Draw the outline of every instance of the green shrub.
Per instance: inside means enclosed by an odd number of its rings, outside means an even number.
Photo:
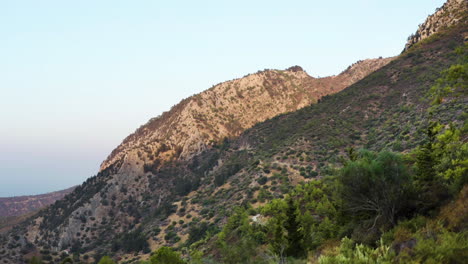
[[[361,244],[355,245],[354,241],[346,237],[342,239],[341,244],[333,253],[326,255],[320,256],[318,262],[321,264],[378,264],[393,263],[394,254],[390,247],[383,244],[382,240],[380,241],[379,246],[375,249]]]
[[[185,264],[186,262],[181,258],[179,253],[174,251],[172,248],[168,247],[162,247],[153,253],[150,259],[151,264]]]
[[[98,263],[99,264],[117,264],[108,256],[103,256]]]

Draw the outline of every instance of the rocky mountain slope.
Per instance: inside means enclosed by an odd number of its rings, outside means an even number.
[[[407,43],[405,46],[405,50],[406,50],[422,40],[426,39],[432,35],[441,31],[449,27],[462,21],[467,19],[468,7],[468,0],[448,0],[443,6],[437,9],[435,13],[429,16],[424,23],[420,24],[418,29],[415,33],[408,37]]]
[[[109,241],[125,241],[125,234],[139,226],[149,215],[153,215],[157,221],[168,221],[164,217],[170,213],[173,207],[170,202],[175,196],[185,195],[203,184],[201,176],[208,172],[207,168],[186,169],[187,163],[196,168],[196,163],[205,152],[226,143],[228,138],[234,138],[257,123],[283,113],[295,111],[318,101],[324,96],[337,92],[361,79],[370,73],[388,64],[393,58],[358,61],[338,75],[324,78],[313,78],[297,66],[284,70],[267,70],[217,85],[204,92],[186,99],[159,117],[151,120],[123,141],[102,164],[101,171],[51,207],[40,212],[25,223],[21,228],[26,236],[13,245],[36,245],[36,242],[55,251],[76,251],[78,247],[83,252],[93,251],[97,245],[109,245]],[[212,167],[219,157],[214,155],[206,157]],[[182,161],[184,166],[177,169],[172,166]],[[160,225],[152,220],[145,227]],[[161,244],[160,238],[156,237],[153,246]],[[194,213],[201,208],[193,207]]]
[[[40,209],[55,202],[55,201],[63,198],[67,194],[73,191],[75,187],[72,187],[67,189],[59,191],[44,194],[36,195],[9,197],[0,198],[0,217],[4,217],[17,216],[32,212]]]
[[[216,232],[226,221],[235,205],[250,204],[256,207],[273,198],[282,196],[300,181],[310,181],[330,173],[348,147],[365,147],[378,150],[385,148],[401,151],[412,149],[424,139],[422,135],[428,121],[426,93],[443,71],[458,60],[460,49],[468,32],[466,20],[449,27],[409,48],[397,58],[376,71],[336,94],[306,99],[319,102],[306,107],[299,95],[301,90],[312,92],[315,88],[310,84],[320,80],[308,77],[297,67],[282,71],[267,71],[245,77],[248,86],[259,81],[263,88],[241,88],[242,79],[218,85],[205,93],[187,99],[159,118],[152,120],[126,139],[103,164],[101,171],[62,199],[21,224],[0,239],[0,258],[5,263],[21,263],[25,257],[40,253],[47,262],[54,263],[74,252],[82,262],[91,262],[105,254],[111,254],[130,264],[161,245],[181,246],[194,242],[196,232]],[[467,110],[467,98],[458,101],[446,100],[433,114],[443,121],[460,122]],[[214,110],[214,106],[232,109],[240,113],[238,124],[229,125],[229,116]],[[292,112],[273,117],[255,110],[256,104],[263,104],[263,112],[272,108]],[[242,119],[246,115],[262,115],[267,121],[254,125]],[[329,79],[328,87],[335,87],[332,81],[352,71],[352,67],[340,75]],[[184,137],[170,133],[169,124],[177,128],[177,134],[186,133]],[[254,101],[257,97],[270,99],[270,105]],[[286,85],[293,90],[282,97]],[[250,103],[240,103],[241,98]],[[225,133],[217,138],[215,133]],[[224,95],[222,99],[217,98],[220,93]],[[210,123],[213,118],[219,122]]]
[[[193,171],[172,171],[173,164],[179,162],[191,163],[197,160],[202,153],[240,134],[257,123],[283,113],[295,111],[318,101],[322,97],[339,91],[361,79],[370,73],[388,64],[394,58],[361,60],[338,75],[322,78],[313,78],[297,66],[284,70],[266,70],[217,85],[206,91],[186,99],[161,116],[151,120],[123,141],[102,164],[101,171],[63,199],[58,201],[50,208],[42,211],[25,223],[26,237],[19,242],[29,244],[38,241],[56,251],[65,250],[74,251],[78,247],[86,252],[98,244],[107,244],[102,240],[117,240],[122,239],[119,235],[134,229],[150,214],[160,215],[158,219],[168,221],[160,216],[167,214],[172,206],[168,203],[173,197],[187,194],[202,184],[200,177],[193,177]],[[106,231],[112,226],[113,232]],[[211,162],[216,161],[213,155]],[[195,173],[206,173],[199,170]]]
[[[120,161],[127,164],[132,164],[132,169],[157,160],[162,162],[173,159],[186,159],[204,150],[209,146],[218,143],[226,137],[230,138],[238,136],[242,132],[256,124],[282,113],[295,111],[317,101],[320,97],[340,91],[390,62],[393,58],[360,60],[339,75],[323,78],[314,78],[310,76],[298,66],[292,67],[286,70],[267,70],[246,76],[242,78],[218,84],[210,89],[184,100],[167,112],[156,118],[152,119],[123,141],[102,164],[101,170],[108,168],[110,165]]]

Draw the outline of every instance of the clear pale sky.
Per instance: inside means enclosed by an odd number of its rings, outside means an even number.
[[[358,59],[392,56],[400,53],[407,38],[427,16],[443,4],[444,0],[416,0],[294,1],[257,1],[253,0],[221,1],[129,1],[105,0],[81,1],[14,0],[0,2],[0,196],[7,196],[42,193],[66,188],[81,183],[87,178],[97,173],[100,163],[125,137],[149,119],[167,110],[182,99],[206,89],[215,84],[264,69],[283,69],[293,65],[301,65],[313,77],[337,74]]]

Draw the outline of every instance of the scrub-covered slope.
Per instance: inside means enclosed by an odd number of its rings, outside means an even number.
[[[264,86],[251,89],[251,97],[248,88],[237,89],[234,80],[228,90],[226,82],[201,95],[202,112],[187,113],[184,109],[198,109],[197,96],[183,102],[169,113],[149,122],[128,138],[109,158],[98,175],[89,179],[72,193],[22,224],[2,238],[0,256],[7,263],[20,263],[25,254],[42,251],[42,255],[57,262],[72,251],[84,262],[91,262],[106,253],[127,261],[135,260],[164,245],[177,246],[189,245],[210,232],[217,232],[226,222],[234,206],[243,204],[257,207],[274,198],[280,198],[299,182],[312,180],[332,173],[349,147],[379,150],[385,148],[400,152],[412,149],[423,141],[429,118],[427,109],[431,106],[425,95],[443,71],[459,61],[467,33],[466,20],[462,20],[413,46],[385,66],[340,92],[317,99],[318,103],[306,106],[295,96],[304,92],[292,92],[284,99],[281,92],[287,82],[293,91],[305,90],[314,79],[306,78],[302,71],[295,67],[285,71],[267,71],[238,80],[239,86],[243,81],[262,79]],[[212,109],[208,118],[204,117],[207,106],[228,108],[234,103],[236,112],[242,113],[242,109],[251,109],[264,101],[255,98],[275,98],[279,105],[262,105],[261,110],[249,112],[252,118],[271,108],[293,111],[287,107],[291,105],[301,110],[274,117],[272,113],[262,117],[271,119],[257,125],[242,119],[247,113],[236,115],[239,124],[231,127],[227,116],[219,110]],[[459,124],[467,110],[466,96],[457,100],[446,100],[432,113],[442,122]],[[164,142],[188,142],[192,135],[203,139],[200,144],[162,144],[156,136],[165,134]],[[187,117],[191,128],[181,127],[172,134],[169,124],[185,123],[183,117]],[[222,103],[218,104],[215,91],[226,92]],[[225,120],[222,125],[211,127],[208,120]],[[228,129],[232,134],[221,134],[225,127],[241,129]],[[219,133],[223,136],[219,138],[210,137]],[[239,101],[249,102],[250,108]],[[259,90],[264,92],[257,94],[252,92]]]

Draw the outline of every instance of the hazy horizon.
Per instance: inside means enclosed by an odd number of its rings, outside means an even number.
[[[420,23],[446,1],[381,1],[361,0],[352,2],[344,1],[323,2],[299,1],[269,1],[222,3],[215,1],[157,3],[153,1],[128,2],[120,1],[84,1],[76,2],[50,1],[15,1],[0,4],[0,59],[0,85],[2,92],[0,111],[0,197],[37,194],[61,190],[81,183],[87,178],[97,173],[100,164],[115,147],[128,135],[151,118],[159,115],[184,98],[207,89],[213,85],[265,69],[284,69],[297,64],[315,78],[337,74],[360,59],[395,56],[401,52],[408,36],[415,31]]]

